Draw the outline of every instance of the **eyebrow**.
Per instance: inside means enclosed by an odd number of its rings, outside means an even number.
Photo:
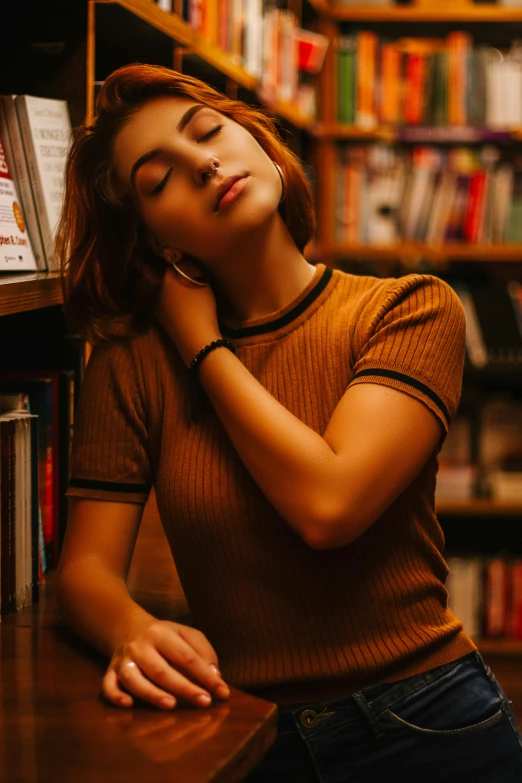
[[[133,165],[130,174],[130,182],[133,187],[136,175],[139,168],[152,159],[158,156],[163,151],[159,148],[154,148],[138,158]],[[203,104],[196,104],[188,109],[182,116],[177,124],[176,128],[179,133],[182,133],[195,115],[203,108],[209,108]]]

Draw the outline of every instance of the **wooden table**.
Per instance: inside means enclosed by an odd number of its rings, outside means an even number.
[[[205,783],[232,783],[243,780],[272,744],[276,734],[276,706],[233,689],[230,700],[205,710],[180,708],[170,714],[145,706],[124,710],[105,704],[99,696],[101,678],[106,667],[106,660],[77,639],[63,624],[56,613],[52,575],[40,605],[5,617],[0,628],[0,782],[5,783]]]
[[[38,604],[2,618],[0,629],[0,783],[235,783],[244,779],[266,753],[276,736],[277,709],[275,705],[232,688],[230,700],[204,710],[181,708],[169,713],[145,706],[124,710],[105,704],[99,696],[101,680],[108,661],[68,631],[57,610],[54,585],[55,574],[50,571],[44,594]],[[128,580],[129,588],[136,599],[157,617],[187,622],[187,608],[152,498],[144,516]]]

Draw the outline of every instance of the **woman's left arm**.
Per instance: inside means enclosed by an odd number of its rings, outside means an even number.
[[[208,354],[199,367],[199,379],[239,456],[254,480],[270,502],[311,548],[320,549],[340,547],[354,541],[382,514],[419,473],[440,441],[444,429],[436,416],[423,403],[403,392],[379,384],[365,383],[349,387],[336,407],[323,437],[303,423],[276,400],[229,350],[221,348]],[[211,289],[190,289],[169,270],[167,274],[157,315],[188,366],[203,345],[220,337]]]

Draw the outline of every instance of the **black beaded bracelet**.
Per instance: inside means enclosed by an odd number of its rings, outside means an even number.
[[[191,418],[194,423],[198,422],[202,404],[202,389],[198,377],[198,368],[203,359],[210,353],[217,348],[222,347],[226,347],[235,354],[235,349],[232,343],[225,338],[221,338],[208,344],[202,349],[198,353],[191,362],[189,367],[190,393],[190,410]]]

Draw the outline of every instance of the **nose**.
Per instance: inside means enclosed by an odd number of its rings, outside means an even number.
[[[202,162],[198,169],[196,173],[196,177],[198,184],[205,185],[212,177],[217,171],[219,167],[219,162],[214,158],[208,158]]]

